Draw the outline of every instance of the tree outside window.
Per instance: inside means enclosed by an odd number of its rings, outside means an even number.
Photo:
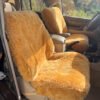
[[[62,0],[62,2],[63,14],[65,15],[77,17],[86,18],[91,18],[98,13],[100,13],[100,0]]]

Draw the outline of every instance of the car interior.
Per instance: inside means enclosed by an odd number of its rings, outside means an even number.
[[[100,45],[100,28],[99,30],[100,22],[100,14],[95,15],[91,20],[89,19],[75,18],[68,16],[63,16],[61,9],[55,5],[49,7],[45,7],[42,11],[32,11],[32,5],[31,0],[29,0],[30,6],[30,10],[23,9],[23,5],[21,5],[25,0],[15,0],[15,2],[12,0],[6,3],[10,3],[10,10],[9,8],[9,4],[6,10],[4,8],[4,2],[1,0],[0,3],[0,61],[0,71],[4,72],[6,76],[4,80],[0,82],[1,83],[5,82],[8,86],[11,92],[15,97],[13,100],[100,100]],[[5,95],[0,95],[1,100],[10,100],[14,97],[10,98],[5,91]],[[1,88],[1,93],[3,94],[4,91]],[[12,6],[13,3],[13,8]]]

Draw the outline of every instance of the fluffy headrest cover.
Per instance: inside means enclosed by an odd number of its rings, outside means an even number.
[[[42,18],[47,28],[50,33],[54,33],[59,34],[68,32],[67,31],[67,27],[64,19],[61,11],[58,7],[53,7],[49,8],[45,8],[42,12]]]

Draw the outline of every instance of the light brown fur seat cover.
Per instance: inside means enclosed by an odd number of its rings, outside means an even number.
[[[81,52],[82,52],[86,51],[89,46],[89,44],[88,37],[86,35],[78,34],[72,34],[71,36],[67,37],[66,41],[65,42],[67,46],[76,41],[80,42],[76,44],[71,47],[76,51]]]
[[[52,35],[52,33],[55,34],[63,34],[68,32],[68,29],[65,21],[61,12],[61,10],[57,7],[52,7],[48,8],[43,9],[42,13],[41,11],[42,18],[48,30]],[[75,33],[76,34],[72,34],[71,37],[70,35],[68,40],[66,37],[66,45],[69,45],[69,40],[70,38],[70,43],[73,43],[73,41],[78,41],[79,43],[72,47],[73,49],[77,51],[82,52],[86,51],[88,49],[89,45],[88,37],[83,34],[79,34]]]
[[[31,82],[32,86],[36,89],[37,93],[47,96],[56,100],[83,100],[88,92],[89,88],[89,63],[86,57],[76,52],[56,53],[54,51],[54,46],[51,37],[50,37],[48,32],[40,19],[36,13],[32,12],[10,12],[12,13],[7,13],[5,14],[6,24],[6,29],[7,33],[8,41],[13,59],[18,69],[18,70],[24,80]]]

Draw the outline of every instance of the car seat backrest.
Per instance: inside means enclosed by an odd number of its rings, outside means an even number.
[[[60,9],[57,7],[49,7],[51,8],[46,8],[43,10],[41,16],[42,14],[42,18],[47,28],[50,33],[59,34],[66,33],[67,31],[67,26],[64,19]]]
[[[24,12],[10,12],[5,14],[6,24],[6,28],[8,40],[12,56],[16,65],[17,66],[19,71],[25,80],[31,81],[33,79],[36,72],[36,66],[38,66],[42,63],[48,58],[51,56],[54,50],[54,48],[52,40],[48,33],[48,32],[44,26],[44,25],[36,13],[32,12],[26,12],[22,11]]]

